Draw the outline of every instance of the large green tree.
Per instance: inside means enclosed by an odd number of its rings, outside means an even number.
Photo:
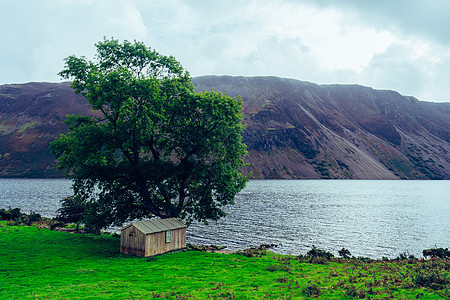
[[[140,43],[105,39],[96,44],[97,54],[94,60],[73,56],[66,58],[64,70],[59,74],[66,79],[71,79],[74,92],[83,94],[96,112],[97,117],[69,115],[65,122],[68,126],[68,133],[62,135],[51,143],[50,149],[58,161],[58,165],[73,181],[74,196],[85,204],[85,218],[95,229],[114,224],[118,225],[128,220],[147,217],[179,217],[188,221],[197,220],[205,222],[217,219],[225,215],[222,209],[224,205],[233,204],[235,195],[244,187],[248,179],[241,174],[247,147],[240,141],[243,129],[241,107],[242,101],[214,91],[195,93],[189,73],[171,56],[164,56]]]

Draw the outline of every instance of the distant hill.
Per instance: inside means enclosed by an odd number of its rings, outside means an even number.
[[[197,91],[213,89],[234,97],[240,94],[244,102],[244,114],[247,127],[243,137],[249,151],[248,160],[254,178],[341,178],[364,179],[450,179],[450,103],[434,103],[422,102],[412,97],[405,97],[394,91],[382,91],[355,85],[321,85],[289,79],[270,77],[250,77],[206,76],[193,79]]]
[[[317,85],[312,83],[273,77],[251,77],[205,76],[192,79],[197,91],[211,90],[220,91],[232,97],[240,95],[243,100],[244,122],[248,125],[242,137],[249,150],[247,160],[251,165],[244,171],[253,173],[253,178],[274,178],[294,179],[311,178],[374,179],[450,179],[450,103],[437,103],[423,102],[411,97],[405,97],[393,91],[382,91],[355,85]],[[48,150],[48,143],[67,129],[61,122],[67,114],[94,114],[84,97],[74,94],[67,83],[26,83],[0,86],[0,177],[58,177],[62,174],[56,170],[54,160]]]
[[[68,114],[93,114],[92,110],[85,98],[75,94],[67,82],[65,83],[35,83],[0,85],[0,177],[63,177],[62,173],[56,170],[55,161],[48,148],[50,142],[61,133],[66,132],[68,128],[62,122]]]

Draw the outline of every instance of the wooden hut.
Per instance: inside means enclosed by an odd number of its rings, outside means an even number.
[[[132,223],[121,229],[121,233],[120,252],[128,254],[134,254],[138,256],[143,256],[148,257],[164,253],[175,250],[186,248],[186,225],[174,218],[166,218],[168,219],[151,220]]]

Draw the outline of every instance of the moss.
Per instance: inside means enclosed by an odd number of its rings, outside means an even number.
[[[9,131],[11,127],[7,125],[3,124],[5,123],[0,123],[0,135],[3,135],[5,132]]]
[[[23,125],[22,126],[17,132],[21,134],[25,132],[27,129],[32,128],[36,125],[36,123],[34,120],[33,122],[29,122]]]

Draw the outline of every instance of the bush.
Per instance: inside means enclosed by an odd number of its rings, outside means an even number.
[[[32,212],[28,215],[20,211],[20,208],[15,208],[13,209],[9,208],[8,210],[2,209],[0,209],[0,220],[12,221],[11,225],[12,224],[18,225],[20,224],[24,224],[29,226],[33,223],[36,222],[41,221],[42,218],[41,215],[36,213]]]
[[[261,257],[265,255],[266,255],[266,250],[272,248],[278,247],[278,245],[274,244],[263,244],[257,247],[252,247],[248,249],[238,251],[235,253],[248,257]]]
[[[266,250],[261,250],[257,248],[252,248],[248,249],[242,250],[235,252],[246,257],[252,258],[250,257],[261,257],[265,255],[266,255]]]
[[[427,249],[423,250],[422,254],[423,252],[424,257],[431,257],[442,258],[442,259],[446,258],[450,258],[450,252],[447,247],[446,249],[440,248],[433,248],[431,249]]]
[[[412,254],[411,254],[407,251],[400,253],[398,257],[395,259],[399,261],[400,260],[405,260],[409,259],[411,260],[415,259],[415,256]]]
[[[12,219],[14,220],[19,219],[22,215],[21,210],[20,212],[20,208],[16,208],[12,209],[11,208],[9,209],[12,215]]]
[[[9,221],[13,219],[12,214],[9,210],[1,209],[0,210],[0,220],[2,220]]]
[[[357,298],[361,299],[366,298],[366,295],[365,290],[361,289],[355,290],[357,289],[353,286],[346,286],[345,296],[349,297],[353,299],[353,298]]]
[[[338,251],[338,254],[343,258],[347,259],[351,257],[351,255],[350,251],[344,248],[342,248],[342,249]]]
[[[42,218],[40,214],[31,212],[29,216],[30,223],[31,222],[37,222],[41,221]]]
[[[313,248],[309,251],[307,252],[307,256],[314,258],[321,258],[330,259],[334,257],[335,256],[331,253],[324,250],[323,250],[316,248],[313,244]]]
[[[312,283],[308,283],[308,285],[304,288],[303,292],[307,297],[311,297],[315,298],[319,296],[321,292],[319,287],[316,284]]]
[[[445,285],[450,282],[449,281],[446,277],[445,273],[443,271],[442,273],[437,270],[433,269],[429,269],[431,270],[427,270],[419,271],[417,274],[414,278],[414,282],[418,285],[424,287],[428,287],[432,289],[438,290],[439,289],[445,288]]]
[[[12,221],[16,221],[20,223],[23,222],[22,219],[22,217],[27,216],[21,212],[20,208],[17,208],[11,209],[9,206],[8,210],[2,209],[0,209],[0,220]]]

